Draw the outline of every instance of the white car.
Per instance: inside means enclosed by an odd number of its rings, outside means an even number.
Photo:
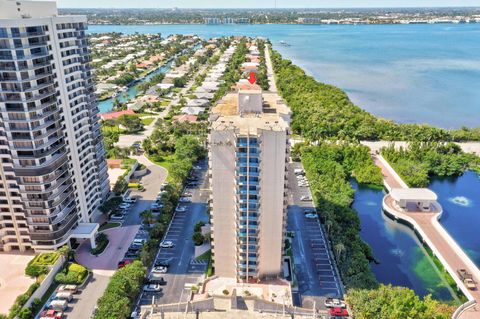
[[[162,291],[162,289],[159,284],[149,284],[144,286],[143,291],[148,292],[158,292]]]
[[[305,218],[310,219],[315,219],[317,218],[317,214],[309,213],[311,214],[305,214]]]
[[[312,199],[312,197],[310,196],[301,196],[300,200],[303,201],[311,201]]]
[[[181,197],[179,200],[179,202],[186,203],[190,203],[191,201],[191,199],[187,197]]]
[[[182,195],[182,196],[187,197],[191,197],[192,195],[192,193],[187,191],[185,191]]]
[[[188,209],[184,206],[177,206],[176,210],[174,211],[179,212],[186,212],[187,210]]]
[[[136,203],[137,199],[136,197],[127,197],[123,199],[123,203],[132,204]]]
[[[196,170],[199,170],[203,168],[200,166],[193,166],[192,168]]]
[[[152,269],[152,273],[160,273],[162,274],[167,273],[168,269],[167,267],[161,266],[157,266]]]
[[[119,221],[123,221],[124,217],[122,214],[114,214],[110,216],[110,220]]]
[[[338,299],[333,299],[327,298],[325,301],[325,306],[328,308],[337,307],[342,308],[346,308],[346,305],[342,300]]]
[[[162,243],[161,241],[160,247],[163,248],[172,248],[174,247],[174,243],[171,241],[163,241]]]
[[[129,209],[131,205],[127,203],[123,203],[119,205],[118,208],[124,210],[125,210]]]

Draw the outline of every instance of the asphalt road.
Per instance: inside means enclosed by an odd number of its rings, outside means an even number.
[[[203,170],[197,170],[197,173],[200,178],[201,185],[197,188],[188,190],[192,195],[192,202],[188,204],[181,204],[187,207],[187,212],[179,213],[177,212],[165,237],[165,240],[170,240],[176,245],[172,248],[161,248],[158,253],[156,260],[167,260],[170,264],[167,274],[162,275],[167,284],[162,287],[163,291],[158,293],[143,293],[139,300],[138,305],[159,304],[169,304],[188,301],[190,296],[190,290],[185,288],[185,284],[197,284],[203,276],[207,267],[207,262],[193,260],[195,248],[191,238],[193,233],[194,226],[197,222],[202,220],[208,223],[207,204],[209,194],[208,190],[208,179],[206,179],[207,161],[203,161],[201,165]]]
[[[315,306],[319,309],[325,309],[324,304],[325,297],[341,297],[341,284],[338,276],[332,261],[333,259],[327,245],[326,238],[320,226],[318,219],[306,219],[304,213],[305,209],[314,207],[312,201],[300,201],[301,196],[312,196],[308,187],[299,187],[297,183],[297,179],[294,173],[294,168],[302,168],[301,163],[289,163],[288,178],[290,193],[288,212],[287,230],[295,233],[292,243],[294,262],[294,270],[297,278],[298,286],[297,302],[310,309],[315,301]]]

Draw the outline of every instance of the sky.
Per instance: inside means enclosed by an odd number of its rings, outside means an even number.
[[[346,8],[373,7],[438,7],[461,6],[480,6],[480,0],[265,0],[261,1],[255,0],[134,0],[57,0],[58,7],[79,8],[95,8],[99,7],[106,8],[171,8],[175,7],[182,8],[274,8],[276,3],[277,8],[338,8],[342,7]]]

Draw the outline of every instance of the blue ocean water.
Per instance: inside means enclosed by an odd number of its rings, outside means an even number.
[[[272,25],[175,25],[89,26],[89,32],[160,33],[165,36],[176,33],[185,34],[196,34],[204,38],[233,35],[261,36],[270,38],[275,48],[320,81],[336,85],[345,90],[356,104],[375,115],[405,123],[427,123],[446,128],[455,128],[463,126],[480,127],[480,60],[478,56],[480,49],[480,24],[384,25]],[[291,46],[279,45],[282,40]]]

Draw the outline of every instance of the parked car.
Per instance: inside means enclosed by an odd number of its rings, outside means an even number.
[[[295,169],[294,170],[294,174],[297,175],[301,175],[305,173],[303,169],[297,168]]]
[[[194,170],[200,170],[203,168],[200,166],[196,165],[192,167]]]
[[[152,273],[159,273],[163,274],[168,272],[168,268],[163,266],[155,266],[154,268],[153,266]]]
[[[47,318],[62,319],[63,317],[63,313],[62,311],[58,311],[51,309],[49,310],[45,310],[40,313],[40,319]]]
[[[140,250],[143,246],[143,244],[138,244],[132,243],[129,248],[129,250],[134,251],[136,251]]]
[[[181,197],[179,200],[179,202],[184,203],[190,203],[191,201],[192,200],[188,197]]]
[[[187,207],[183,206],[177,206],[176,210],[174,211],[179,212],[185,212],[187,211]]]
[[[309,214],[316,213],[316,210],[313,208],[307,208],[305,209],[304,210],[304,214]]]
[[[160,266],[162,266],[167,268],[171,265],[170,264],[168,260],[157,260],[154,265],[155,267]]]
[[[148,292],[161,292],[162,290],[162,289],[159,284],[148,284],[144,286],[143,291]]]
[[[182,195],[182,196],[187,197],[191,197],[193,194],[191,192],[185,191]]]
[[[169,183],[162,183],[160,187],[160,190],[163,191],[168,184]]]
[[[132,245],[139,245],[143,246],[147,241],[146,239],[134,239],[132,243]]]
[[[124,219],[124,215],[115,213],[116,214],[114,214],[110,216],[110,220],[118,221],[122,221]]]
[[[325,306],[329,308],[335,307],[340,308],[346,308],[346,304],[342,301],[343,300],[331,298],[327,298],[325,301]]]
[[[55,299],[60,300],[65,300],[69,302],[73,299],[73,294],[71,292],[67,291],[60,291],[55,294]]]
[[[312,197],[310,196],[301,196],[300,200],[303,201],[311,201],[312,199]]]
[[[68,307],[68,301],[64,300],[53,300],[49,303],[48,308],[50,309],[58,311],[65,311]]]
[[[329,313],[331,316],[344,317],[348,317],[349,315],[348,311],[346,309],[338,307],[334,307],[329,309]]]
[[[148,282],[149,284],[153,284],[166,285],[167,282],[165,281],[163,277],[162,277],[157,274],[151,273],[148,279]]]
[[[310,214],[305,214],[305,218],[310,219],[314,219],[318,218],[317,214],[312,213]]]
[[[174,243],[171,241],[162,241],[160,245],[161,248],[172,248],[174,247]]]
[[[120,260],[122,261],[118,262],[117,267],[118,269],[122,268],[131,263],[132,263],[132,260]]]
[[[78,291],[78,286],[73,284],[68,284],[64,285],[60,285],[57,289],[56,291],[58,292],[62,292],[65,291],[70,292],[74,294]]]
[[[123,203],[119,205],[118,208],[123,209],[121,210],[126,210],[130,208],[132,206],[128,203]]]
[[[457,272],[460,278],[464,283],[468,289],[472,290],[476,290],[476,284],[473,278],[472,274],[471,274],[465,269],[458,269]]]
[[[136,197],[127,197],[123,199],[124,204],[125,203],[132,204],[136,203],[137,199]]]
[[[150,208],[152,211],[156,211],[160,210],[160,206],[159,204],[155,202],[156,203],[152,203],[150,207]]]

